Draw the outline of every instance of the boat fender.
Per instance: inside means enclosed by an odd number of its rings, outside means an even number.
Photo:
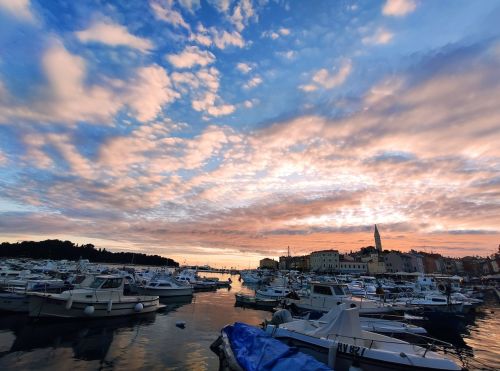
[[[65,309],[66,307],[66,311],[67,310],[71,309],[73,302],[73,300],[71,296],[70,296],[66,302]]]
[[[176,323],[176,327],[183,329],[185,328],[186,324],[186,322],[184,321],[177,321]]]
[[[341,303],[339,300],[336,304],[336,305],[340,305]]]
[[[89,316],[93,314],[95,310],[94,306],[90,305],[89,305],[85,307],[84,312],[85,314]]]
[[[356,304],[352,303],[350,304],[350,308],[355,308],[356,306]]]
[[[144,307],[142,303],[137,303],[134,308],[134,309],[136,312],[140,312],[142,311]]]
[[[111,300],[110,299],[107,305],[107,312],[110,313],[112,309],[113,301]]]

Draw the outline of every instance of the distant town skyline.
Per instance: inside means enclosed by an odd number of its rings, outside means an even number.
[[[349,1],[156,0],[144,1],[78,1],[0,0],[0,241],[60,239],[116,250],[145,252],[169,257],[181,263],[245,268],[265,257],[280,257],[290,248],[294,256],[330,248],[345,252],[374,244],[373,224],[379,227],[383,249],[435,251],[447,256],[488,255],[495,252],[500,241],[500,70],[500,5],[498,1],[421,1],[413,0]]]

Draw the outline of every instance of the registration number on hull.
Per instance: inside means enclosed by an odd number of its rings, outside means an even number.
[[[358,356],[363,356],[364,352],[365,352],[366,348],[350,344],[347,344],[339,342],[337,347],[337,351],[343,353],[347,353],[352,354]]]

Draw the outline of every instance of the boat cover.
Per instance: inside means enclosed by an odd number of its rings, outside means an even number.
[[[289,371],[293,370],[326,371],[331,369],[311,356],[305,354],[300,352],[295,348],[290,347],[278,340],[273,338],[260,329],[243,323],[236,322],[233,326],[226,326],[223,330],[229,338],[232,350],[234,355],[241,367],[247,371]]]

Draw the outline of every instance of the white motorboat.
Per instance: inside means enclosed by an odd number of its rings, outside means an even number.
[[[411,307],[418,307],[435,311],[443,311],[457,313],[464,313],[464,303],[460,301],[457,301],[440,294],[434,294],[417,294],[411,297],[407,297],[398,299],[393,303],[400,305],[405,305]]]
[[[349,295],[345,285],[334,282],[311,282],[311,289],[309,294],[302,296],[298,299],[290,298],[286,298],[286,304],[293,307],[294,306],[300,310],[304,310],[322,312],[327,312],[341,303],[345,303],[349,306],[354,306],[358,307],[361,314],[380,314],[404,311],[408,307],[403,303],[401,304],[385,303],[381,301],[356,297]]]
[[[160,308],[158,296],[127,296],[123,294],[124,284],[124,278],[119,276],[101,275],[95,278],[88,288],[83,288],[65,291],[60,294],[38,293],[29,293],[29,313],[30,317],[47,317],[80,318],[91,317],[96,318],[129,315],[152,312]]]
[[[420,346],[414,345],[404,341],[376,333],[362,330],[358,308],[344,309],[329,322],[314,329],[304,326],[303,322],[294,321],[278,325],[267,325],[266,332],[272,336],[290,346],[295,346],[302,352],[313,356],[335,370],[346,371],[356,367],[365,371],[400,370],[461,370],[462,368],[449,358]]]
[[[359,318],[362,330],[374,332],[400,338],[410,338],[415,336],[428,334],[424,328],[400,321],[360,316]],[[280,319],[288,320],[286,327],[300,328],[304,331],[312,331],[324,326],[333,321],[341,312],[347,308],[346,304],[342,303],[332,309],[317,320],[303,319],[296,319],[291,322],[291,315],[286,314],[284,315],[278,314],[282,311],[286,311],[286,309],[277,312],[276,318],[280,318],[276,322],[272,321],[271,323],[280,323]]]
[[[185,269],[179,273],[175,279],[180,282],[186,283],[192,285],[195,290],[201,291],[205,291],[216,290],[218,287],[217,282],[213,281],[205,280],[202,279],[198,276],[196,271],[191,269]]]
[[[250,271],[242,271],[240,272],[240,276],[244,283],[251,284],[256,284],[261,283],[263,279],[261,274],[257,272],[249,270]]]
[[[189,296],[193,294],[193,288],[191,284],[180,281],[177,281],[170,276],[162,275],[158,275],[153,277],[150,281],[142,285],[135,286],[135,290],[142,295],[150,295],[162,297]]]
[[[263,299],[273,299],[278,300],[283,298],[292,292],[293,291],[288,288],[283,286],[267,286],[261,289],[257,290],[256,291],[256,297]]]

